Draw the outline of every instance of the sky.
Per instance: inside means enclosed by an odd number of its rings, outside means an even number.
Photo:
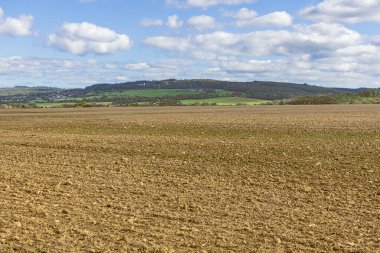
[[[240,81],[279,81],[305,83],[330,87],[380,87],[380,0],[138,0],[0,0],[0,87],[9,87],[17,85],[38,86],[48,86],[68,88],[84,87],[96,83],[113,83],[140,80],[184,79],[203,78]]]

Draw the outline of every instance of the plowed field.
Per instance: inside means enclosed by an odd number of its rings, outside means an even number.
[[[0,252],[265,252],[380,252],[380,106],[353,106],[211,107],[169,107],[77,109],[0,110]]]

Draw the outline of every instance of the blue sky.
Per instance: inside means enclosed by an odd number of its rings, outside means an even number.
[[[8,87],[16,85],[72,87],[84,87],[95,83],[174,78],[178,79],[205,78],[246,81],[259,80],[288,81],[338,87],[380,87],[380,14],[380,1],[376,0],[190,0],[32,0],[0,0],[0,87]]]

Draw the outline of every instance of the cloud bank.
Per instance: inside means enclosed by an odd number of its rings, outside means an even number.
[[[111,54],[119,50],[127,51],[131,48],[132,42],[128,36],[124,34],[119,34],[108,28],[101,27],[87,22],[81,23],[64,23],[58,33],[48,35],[48,45],[65,52],[77,55],[85,55],[91,53],[100,55]]]

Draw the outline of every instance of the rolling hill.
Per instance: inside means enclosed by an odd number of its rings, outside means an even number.
[[[239,82],[223,81],[206,79],[198,79],[182,80],[168,79],[170,80],[150,81],[149,80],[109,84],[95,84],[82,89],[63,89],[44,87],[33,87],[19,86],[12,88],[0,88],[0,104],[10,104],[16,106],[20,105],[58,107],[64,106],[102,106],[149,105],[246,105],[269,104],[273,101],[285,101],[290,103],[297,101],[302,104],[298,98],[307,98],[317,96],[334,96],[330,94],[355,94],[366,89],[362,89],[330,88],[304,84],[265,81]]]
[[[340,93],[320,95],[298,97],[292,100],[280,104],[301,105],[307,105],[330,104],[380,104],[380,89],[368,89],[366,90],[362,90],[356,93]]]
[[[356,90],[332,88],[323,87],[305,84],[301,84],[280,82],[261,81],[245,82],[238,82],[222,81],[206,79],[177,80],[172,79],[167,80],[157,81],[141,81],[112,84],[96,84],[85,88],[85,92],[92,92],[96,93],[107,92],[113,92],[129,90],[150,89],[200,89],[205,90],[214,89],[218,89],[238,93],[244,93],[244,96],[252,98],[268,100],[283,99],[294,98],[294,97],[311,95],[336,93],[344,91],[351,92],[356,92]]]

